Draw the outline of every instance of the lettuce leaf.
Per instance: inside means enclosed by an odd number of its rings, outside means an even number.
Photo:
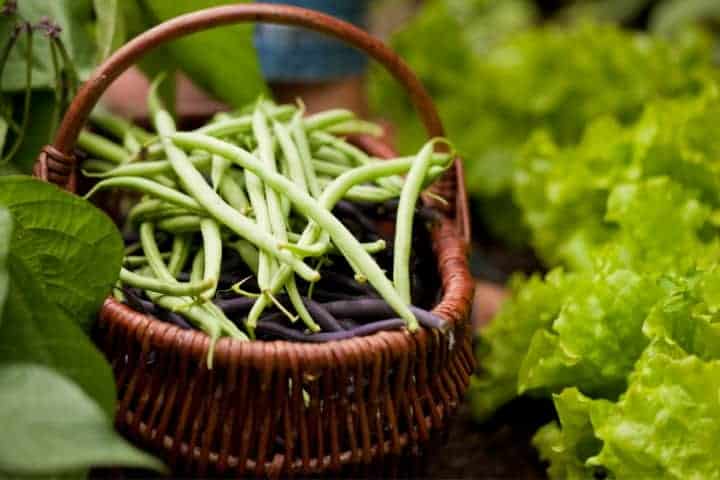
[[[496,24],[498,33],[493,42],[485,43],[486,36],[473,34],[483,22],[468,14],[458,13],[452,0],[427,1],[420,14],[393,37],[393,45],[419,75],[436,102],[450,137],[465,160],[468,191],[477,200],[484,221],[494,233],[512,244],[526,242],[523,219],[507,207],[523,145],[533,132],[542,130],[561,147],[577,144],[588,124],[602,116],[612,116],[620,125],[630,125],[640,117],[646,104],[660,98],[686,98],[698,96],[712,77],[712,43],[700,36],[689,36],[672,43],[643,34],[625,31],[611,25],[591,25],[530,27],[536,17],[530,8],[520,13],[519,1],[496,2],[499,9],[515,10],[516,21]],[[401,149],[410,149],[421,143],[425,136],[412,109],[402,93],[386,76],[376,74],[371,77],[372,100],[377,113],[390,119],[397,129],[397,138]],[[487,2],[462,2],[478,6]],[[614,137],[603,138],[613,143]]]
[[[548,473],[551,478],[592,478],[599,468],[611,478],[719,478],[720,464],[717,460],[716,440],[720,434],[718,394],[720,390],[720,272],[713,266],[710,270],[696,271],[689,275],[665,280],[669,294],[653,307],[642,329],[650,341],[629,375],[627,389],[615,402],[602,399],[591,399],[572,386],[553,398],[560,421],[540,428],[533,441],[543,460],[549,462]]]
[[[707,271],[710,265],[717,263],[720,251],[712,222],[711,207],[701,201],[701,193],[662,176],[625,182],[623,174],[612,180],[609,175],[603,195],[606,199],[605,213],[594,221],[605,229],[606,241],[598,244],[586,243],[588,267],[572,272],[556,269],[544,279],[537,275],[527,281],[517,280],[512,284],[512,294],[491,324],[482,333],[476,355],[483,370],[473,379],[470,397],[474,415],[479,420],[486,419],[494,410],[520,393],[547,395],[571,386],[592,397],[615,399],[627,388],[627,377],[650,340],[649,329],[690,328],[681,323],[684,311],[673,315],[673,305],[668,299],[680,294],[689,277]],[[715,292],[720,303],[720,281],[715,274],[706,273],[691,284],[703,285],[708,296]],[[712,326],[700,331],[709,343],[714,337],[709,335]]]
[[[552,422],[540,428],[533,438],[532,443],[539,451],[541,459],[549,463],[548,474],[551,478],[574,480],[596,478],[602,469],[585,465],[587,459],[599,453],[602,444],[600,440],[595,437],[590,417],[592,400],[582,394],[575,388],[567,388],[561,393],[553,396],[554,404],[558,414],[558,422]]]
[[[610,478],[720,478],[720,464],[717,460],[717,439],[720,434],[720,425],[717,421],[720,410],[717,396],[720,391],[720,359],[706,360],[688,353],[667,338],[658,338],[651,343],[638,361],[630,378],[628,389],[616,403],[604,399],[592,400],[572,387],[553,397],[559,418],[559,425],[554,422],[543,427],[536,433],[532,443],[539,449],[542,460],[549,462],[548,473],[551,478],[597,478],[598,471]]]
[[[527,278],[518,275],[513,278],[510,284],[510,296],[502,306],[497,316],[482,334],[478,341],[476,356],[481,359],[482,372],[473,377],[469,392],[470,404],[474,417],[480,420],[486,419],[496,409],[516,396],[517,392],[517,378],[521,362],[529,346],[532,334],[539,329],[550,325],[556,317],[562,304],[564,290],[571,279],[560,269],[555,269],[543,277],[537,274]]]
[[[591,419],[596,435],[603,443],[601,451],[586,462],[591,466],[603,466],[620,478],[720,478],[720,466],[717,440],[720,436],[720,404],[717,399],[720,388],[720,360],[704,361],[695,355],[689,355],[679,347],[659,338],[648,348],[639,361],[632,376],[628,390],[616,404],[602,400],[594,401],[591,410]]]
[[[675,279],[670,294],[653,308],[643,326],[643,333],[649,338],[661,338],[705,360],[720,359],[720,268],[714,266],[710,270],[696,273],[686,278]]]
[[[534,334],[528,351],[521,365],[518,378],[518,392],[536,389],[559,391],[564,387],[575,386],[585,393],[614,398],[625,389],[626,378],[647,343],[647,339],[642,335],[641,327],[650,309],[663,294],[663,290],[651,279],[629,270],[617,270],[610,273],[587,274],[579,275],[567,290],[560,312],[550,328],[541,329]]]

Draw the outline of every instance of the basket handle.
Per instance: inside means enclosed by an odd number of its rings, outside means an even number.
[[[43,148],[37,160],[34,171],[36,176],[74,192],[77,184],[76,160],[73,153],[79,133],[99,99],[110,84],[122,73],[153,48],[180,37],[218,26],[247,22],[259,22],[300,26],[335,37],[364,52],[384,66],[407,91],[430,137],[444,136],[444,130],[435,105],[417,77],[403,60],[381,41],[359,28],[349,23],[316,11],[288,5],[252,3],[214,7],[179,16],[158,25],[137,36],[116,51],[95,70],[79,91],[66,111],[52,144]],[[463,171],[460,159],[455,159],[455,168],[447,171],[445,176],[438,182],[437,189],[446,196],[454,199],[455,217],[459,230],[468,243],[470,234],[468,209],[464,186]]]

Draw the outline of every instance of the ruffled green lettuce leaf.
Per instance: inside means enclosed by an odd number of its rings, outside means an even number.
[[[705,361],[694,355],[689,355],[679,347],[660,338],[648,348],[639,361],[631,378],[628,389],[617,403],[600,400],[593,402],[591,409],[591,419],[596,435],[603,443],[602,451],[587,460],[588,465],[601,466],[614,473],[617,478],[663,478],[676,479],[699,478],[720,478],[720,465],[717,439],[720,438],[720,404],[718,397],[720,390],[720,360]]]
[[[548,475],[552,478],[572,480],[589,479],[597,478],[602,469],[585,465],[587,459],[599,453],[602,443],[595,437],[590,418],[590,409],[593,401],[581,393],[575,388],[569,388],[560,393],[553,396],[554,404],[558,414],[558,422],[552,422],[540,428],[533,438],[532,443],[538,449],[541,459],[549,464],[548,469]]]
[[[720,359],[720,269],[714,267],[710,270],[696,273],[688,277],[674,279],[671,293],[653,308],[643,326],[643,333],[650,338],[661,338],[705,360]]]
[[[629,270],[619,270],[609,273],[585,274],[577,277],[566,293],[560,312],[550,328],[541,329],[534,334],[529,348],[519,370],[518,381],[519,392],[539,389],[558,392],[565,387],[576,386],[585,393],[609,397],[615,397],[624,390],[628,373],[647,344],[647,339],[642,335],[641,327],[649,311],[663,294],[662,288],[653,280]]]
[[[620,125],[630,125],[640,117],[646,104],[660,98],[693,98],[706,88],[712,73],[712,42],[701,36],[689,36],[670,42],[643,34],[630,32],[608,25],[551,26],[530,28],[536,16],[519,1],[502,2],[435,0],[424,4],[422,12],[393,36],[393,45],[417,72],[435,100],[448,132],[465,161],[468,191],[477,201],[484,223],[504,240],[514,244],[528,242],[522,216],[508,208],[523,145],[533,132],[544,130],[560,147],[571,146],[580,140],[587,125],[603,115],[612,116]],[[373,75],[371,79],[372,96],[376,111],[393,122],[401,149],[411,149],[423,142],[425,135],[411,106],[397,86],[384,75]],[[482,9],[487,3],[496,3],[495,9],[505,11],[504,18],[515,14],[515,21],[497,22],[498,14]],[[491,42],[485,42],[483,17],[496,33]],[[613,136],[603,138],[606,143],[616,143]],[[483,207],[488,204],[501,204],[503,208]],[[463,9],[456,8],[456,4],[468,5]]]
[[[533,333],[539,329],[550,325],[560,310],[565,289],[572,280],[560,269],[556,269],[543,277],[537,274],[527,278],[520,276],[514,277],[510,284],[510,297],[503,305],[493,322],[482,333],[475,351],[483,371],[473,378],[469,392],[471,409],[476,419],[482,420],[488,417],[495,409],[517,396],[517,376],[521,361],[529,346]]]

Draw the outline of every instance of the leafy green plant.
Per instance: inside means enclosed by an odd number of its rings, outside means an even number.
[[[549,473],[554,478],[587,478],[599,471],[613,478],[717,478],[720,472],[714,452],[718,430],[717,417],[719,413],[717,398],[720,378],[720,361],[715,350],[712,359],[704,359],[684,350],[672,338],[662,337],[653,341],[640,358],[629,380],[629,387],[617,402],[590,399],[575,389],[567,389],[553,398],[560,417],[559,425],[552,423],[542,428],[533,439],[543,458],[550,461]]]
[[[478,355],[485,371],[472,381],[471,398],[477,418],[487,418],[498,406],[520,393],[553,397],[560,421],[543,427],[534,438],[553,478],[586,478],[601,472],[611,478],[648,477],[681,478],[718,475],[710,448],[702,448],[710,437],[683,426],[706,422],[717,407],[697,386],[716,384],[720,335],[718,311],[720,240],[716,237],[720,187],[717,182],[717,141],[711,133],[720,104],[715,87],[711,84],[696,98],[655,101],[649,105],[634,124],[622,127],[615,119],[601,118],[591,124],[579,144],[562,148],[541,134],[532,139],[519,163],[514,188],[535,244],[549,263],[570,265],[568,270],[555,269],[542,280],[538,276],[513,284],[513,295],[483,335]]]
[[[47,476],[59,474],[84,477],[90,466],[114,466],[121,465],[162,470],[162,464],[148,455],[132,447],[113,430],[111,417],[90,397],[76,385],[54,371],[38,365],[18,363],[3,363],[0,367],[0,402],[3,406],[0,416],[3,426],[3,434],[0,438],[0,473],[15,476]]]
[[[580,24],[568,27],[549,26],[530,28],[533,17],[528,11],[517,14],[516,21],[490,44],[476,47],[472,29],[477,27],[454,12],[450,0],[438,0],[428,3],[411,23],[393,37],[393,45],[418,73],[435,100],[448,131],[465,161],[468,191],[477,200],[480,217],[492,231],[511,244],[525,244],[527,232],[513,197],[512,186],[523,145],[533,132],[541,129],[559,146],[569,146],[579,141],[586,126],[600,115],[612,115],[622,126],[636,121],[645,104],[657,98],[693,96],[703,89],[711,62],[710,42],[701,35],[683,36],[672,44],[645,34],[623,31],[611,25]],[[377,110],[389,116],[398,130],[398,141],[403,146],[419,142],[423,137],[409,105],[394,85],[382,76],[377,74],[371,81]],[[496,2],[507,8],[519,2]]]
[[[62,0],[50,2],[43,0],[3,0],[0,4],[0,34],[2,53],[0,57],[0,156],[0,173],[29,173],[40,148],[51,140],[62,112],[74,94],[80,82],[88,76],[96,64],[124,39],[124,31],[117,0]]]
[[[193,82],[215,97],[235,107],[239,107],[253,101],[259,93],[265,91],[265,86],[252,42],[252,24],[245,24],[212,29],[179,39],[161,47],[159,51],[151,52],[147,60],[142,63],[143,70],[153,75],[166,71],[181,70],[192,78]],[[169,2],[164,0],[134,0],[123,2],[122,9],[129,32],[128,36],[131,37],[157,24],[183,14],[202,9],[234,3],[238,0],[186,0]]]
[[[0,401],[3,405],[1,417],[5,430],[0,439],[0,474],[15,475],[75,474],[100,465],[129,465],[157,469],[162,467],[157,461],[133,448],[111,430],[116,395],[110,367],[83,331],[117,278],[122,257],[122,241],[111,220],[89,203],[41,181],[22,176],[7,176],[0,179],[0,306]]]

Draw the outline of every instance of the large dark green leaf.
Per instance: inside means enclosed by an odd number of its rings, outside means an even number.
[[[90,72],[97,58],[97,44],[94,32],[94,16],[92,0],[20,0],[18,4],[20,14],[25,20],[36,23],[45,16],[61,26],[62,30],[60,37],[81,77],[85,78]],[[41,35],[36,34],[33,43],[33,88],[53,88],[55,84],[55,76],[50,53],[49,41]],[[22,91],[26,85],[25,71],[26,61],[26,39],[23,35],[10,56],[3,74],[3,91]],[[8,39],[16,22],[14,17],[0,17],[0,39]]]
[[[6,263],[9,250],[10,241],[12,230],[12,219],[8,211],[0,207],[0,325],[2,324],[3,314],[3,308],[7,292],[8,284],[8,276]]]
[[[98,47],[98,61],[106,58],[112,51],[120,46],[125,39],[125,31],[124,18],[122,14],[122,10],[118,0],[93,0],[93,5],[97,18],[96,35]]]
[[[49,300],[48,295],[39,276],[33,273],[21,258],[11,252],[8,259],[9,287],[0,326],[0,364],[15,362],[25,363],[29,362],[41,364],[53,368],[71,379],[99,404],[108,415],[112,414],[115,400],[115,390],[111,371],[106,361],[81,330],[62,310]]]
[[[29,177],[9,176],[0,178],[0,205],[4,205],[13,217],[15,226],[11,244],[11,253],[22,260],[38,278],[50,300],[82,327],[88,327],[104,296],[108,294],[118,276],[122,259],[122,240],[116,227],[109,218],[87,201],[62,191],[54,186]]]
[[[115,433],[110,420],[98,406],[81,390],[61,376],[46,368],[32,365],[13,364],[0,367],[0,423],[2,427],[0,438],[0,474],[43,476],[61,473],[77,474],[93,466],[128,466],[163,470],[162,463],[133,447]]]
[[[179,68],[191,76],[194,82],[218,98],[235,106],[240,106],[254,100],[264,89],[264,83],[260,71],[252,41],[252,25],[239,25],[219,28],[195,34],[173,42],[167,45],[167,50]],[[154,23],[158,23],[188,12],[225,4],[238,3],[237,0],[139,0],[145,10],[153,16]]]

